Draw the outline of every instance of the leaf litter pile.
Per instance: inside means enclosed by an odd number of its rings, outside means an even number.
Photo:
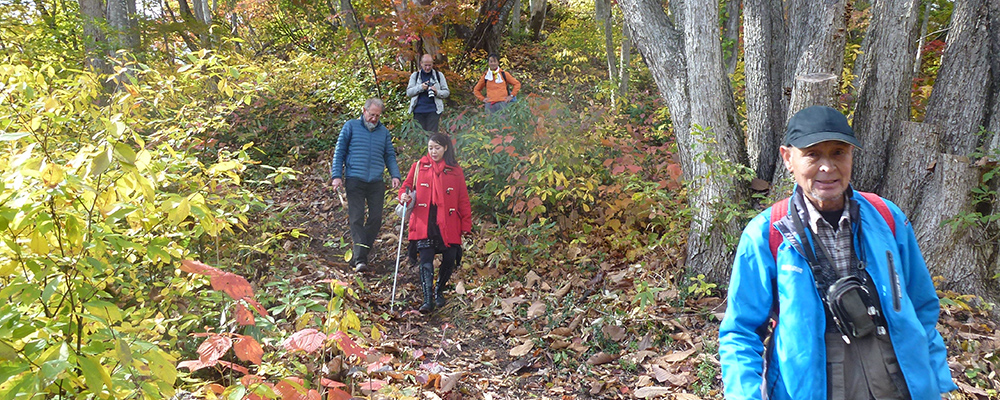
[[[306,253],[295,258],[286,274],[258,273],[254,286],[284,278],[294,287],[327,287],[330,281],[349,285],[353,294],[345,303],[365,324],[349,337],[340,332],[328,336],[299,322],[288,330],[298,332],[283,341],[284,350],[301,350],[296,359],[321,378],[300,398],[435,399],[722,399],[718,357],[718,324],[725,309],[724,292],[696,278],[685,278],[675,260],[648,259],[638,263],[595,262],[585,265],[560,262],[554,256],[531,265],[490,267],[476,255],[476,247],[489,242],[488,229],[477,230],[475,238],[466,241],[464,260],[450,281],[447,305],[425,317],[417,312],[421,295],[416,270],[403,259],[399,267],[395,304],[390,304],[400,219],[390,211],[394,203],[388,201],[383,227],[372,255],[372,271],[361,274],[352,272],[344,258],[351,244],[343,201],[328,186],[328,161],[305,169],[297,185],[274,194],[275,204],[290,209],[283,229],[299,229],[307,235],[286,240],[282,248]],[[952,394],[955,399],[995,399],[1000,382],[996,374],[1000,342],[991,313],[970,305],[972,299],[953,293],[943,293],[939,328],[949,348],[949,365],[960,390]],[[551,254],[580,253],[582,249],[556,243]],[[307,385],[300,381],[281,383],[301,388]]]

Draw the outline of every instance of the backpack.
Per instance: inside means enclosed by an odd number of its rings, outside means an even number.
[[[763,400],[768,398],[767,387],[768,362],[774,347],[774,336],[778,319],[779,308],[778,303],[778,291],[776,279],[771,281],[772,297],[772,306],[766,323],[756,329],[757,333],[761,338],[764,346],[763,359],[764,364],[762,373],[763,383],[761,388]],[[788,213],[788,206],[789,198],[785,198],[773,204],[771,208],[768,240],[772,257],[776,261],[778,247],[784,240],[782,234],[774,227],[774,223]],[[895,238],[896,230],[894,218],[884,200],[876,194],[867,192],[857,192],[873,205],[888,225]]]

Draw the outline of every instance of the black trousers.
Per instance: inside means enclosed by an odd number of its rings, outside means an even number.
[[[440,114],[433,112],[428,113],[414,113],[414,118],[421,126],[425,130],[431,132],[437,133],[439,128]]]
[[[382,216],[386,189],[384,181],[365,182],[355,178],[346,178],[344,184],[347,193],[349,225],[354,248],[351,264],[355,265],[360,262],[367,263],[369,253],[377,236],[382,223]]]

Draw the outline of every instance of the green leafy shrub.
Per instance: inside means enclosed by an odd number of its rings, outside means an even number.
[[[216,249],[246,221],[243,214],[261,203],[242,187],[241,175],[250,160],[244,147],[218,153],[205,163],[192,152],[203,145],[190,139],[225,126],[224,118],[237,102],[248,103],[256,89],[252,69],[224,61],[211,52],[191,54],[177,70],[158,70],[136,63],[117,68],[121,90],[105,96],[100,77],[59,64],[0,64],[0,120],[2,152],[0,159],[0,296],[8,300],[0,309],[0,343],[6,361],[0,373],[0,398],[62,397],[159,398],[172,396],[178,376],[175,366],[178,342],[198,321],[185,313],[195,295],[189,281],[174,274],[174,263],[189,253],[188,247],[200,242],[215,243]]]

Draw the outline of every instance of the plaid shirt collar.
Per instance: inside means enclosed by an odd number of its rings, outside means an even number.
[[[808,216],[809,225],[811,230],[816,233],[828,258],[829,263],[833,268],[838,278],[846,276],[851,273],[853,257],[853,234],[851,224],[851,215],[850,211],[851,199],[845,192],[845,206],[838,221],[838,228],[836,229],[828,222],[808,199],[802,194]]]

